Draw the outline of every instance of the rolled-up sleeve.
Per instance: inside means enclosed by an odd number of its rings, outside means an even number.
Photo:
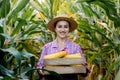
[[[84,64],[88,69],[88,63],[87,65],[86,59],[82,50],[80,46],[78,44],[76,47],[76,51],[75,49],[76,53],[80,53],[84,60]]]
[[[42,52],[40,56],[40,58],[37,64],[37,68],[42,68],[44,65],[43,61],[44,59],[45,54],[46,56],[47,50],[47,46],[45,45],[42,50]]]

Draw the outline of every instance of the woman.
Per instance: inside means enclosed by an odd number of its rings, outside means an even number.
[[[57,36],[56,35],[56,39],[52,42],[45,44],[42,50],[42,53],[37,65],[38,68],[42,68],[44,65],[43,60],[44,56],[49,54],[56,53],[62,51],[66,51],[68,55],[69,54],[80,53],[84,59],[85,59],[85,58],[81,49],[80,46],[68,40],[68,36],[67,38],[68,33],[73,31],[77,28],[77,24],[76,21],[70,18],[62,16],[58,16],[60,17],[57,17],[53,19],[50,21],[49,21],[48,25],[48,29],[53,32],[55,32]],[[69,75],[65,75],[64,77],[65,79],[63,80],[77,80],[77,76],[75,75],[74,74],[71,78]],[[87,68],[86,59],[85,61],[85,65]],[[49,78],[48,80],[50,80]],[[52,78],[51,80],[53,80]]]

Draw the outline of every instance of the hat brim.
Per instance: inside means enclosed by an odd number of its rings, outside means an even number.
[[[71,18],[65,17],[55,17],[57,18],[53,18],[50,22],[49,20],[48,27],[48,29],[53,32],[55,32],[55,29],[54,24],[58,21],[66,21],[70,23],[70,28],[69,32],[70,32],[74,31],[77,27],[77,25],[76,21]]]

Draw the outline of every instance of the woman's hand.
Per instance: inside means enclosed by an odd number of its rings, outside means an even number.
[[[37,71],[39,75],[43,76],[44,74],[43,69],[42,71],[43,67],[39,67],[41,68],[37,68]]]
[[[42,75],[44,75],[44,72],[41,70],[39,70],[39,73]]]

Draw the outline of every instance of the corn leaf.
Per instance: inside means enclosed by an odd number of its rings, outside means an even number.
[[[115,80],[119,80],[120,78],[120,68],[119,70],[116,77],[115,76]]]
[[[8,14],[10,10],[10,0],[2,0],[0,3],[0,18],[2,18],[6,17],[7,13]]]
[[[29,0],[19,0],[15,5],[13,9],[12,9],[8,15],[8,19],[7,24],[11,21],[11,19],[15,17],[15,15],[16,17],[18,13],[24,8],[26,8],[24,7],[28,4]]]
[[[13,55],[17,61],[18,65],[22,64],[21,63],[21,56],[19,52],[13,47],[11,47],[7,49],[0,49],[4,52],[9,52],[9,54]]]
[[[0,64],[0,69],[1,73],[10,77],[14,78],[15,76],[14,77],[14,72],[11,70],[6,69],[6,68],[1,65]]]
[[[19,32],[23,26],[27,25],[27,21],[25,20],[20,20],[16,27],[14,29],[11,35],[11,36],[15,36],[14,35],[19,33]]]

